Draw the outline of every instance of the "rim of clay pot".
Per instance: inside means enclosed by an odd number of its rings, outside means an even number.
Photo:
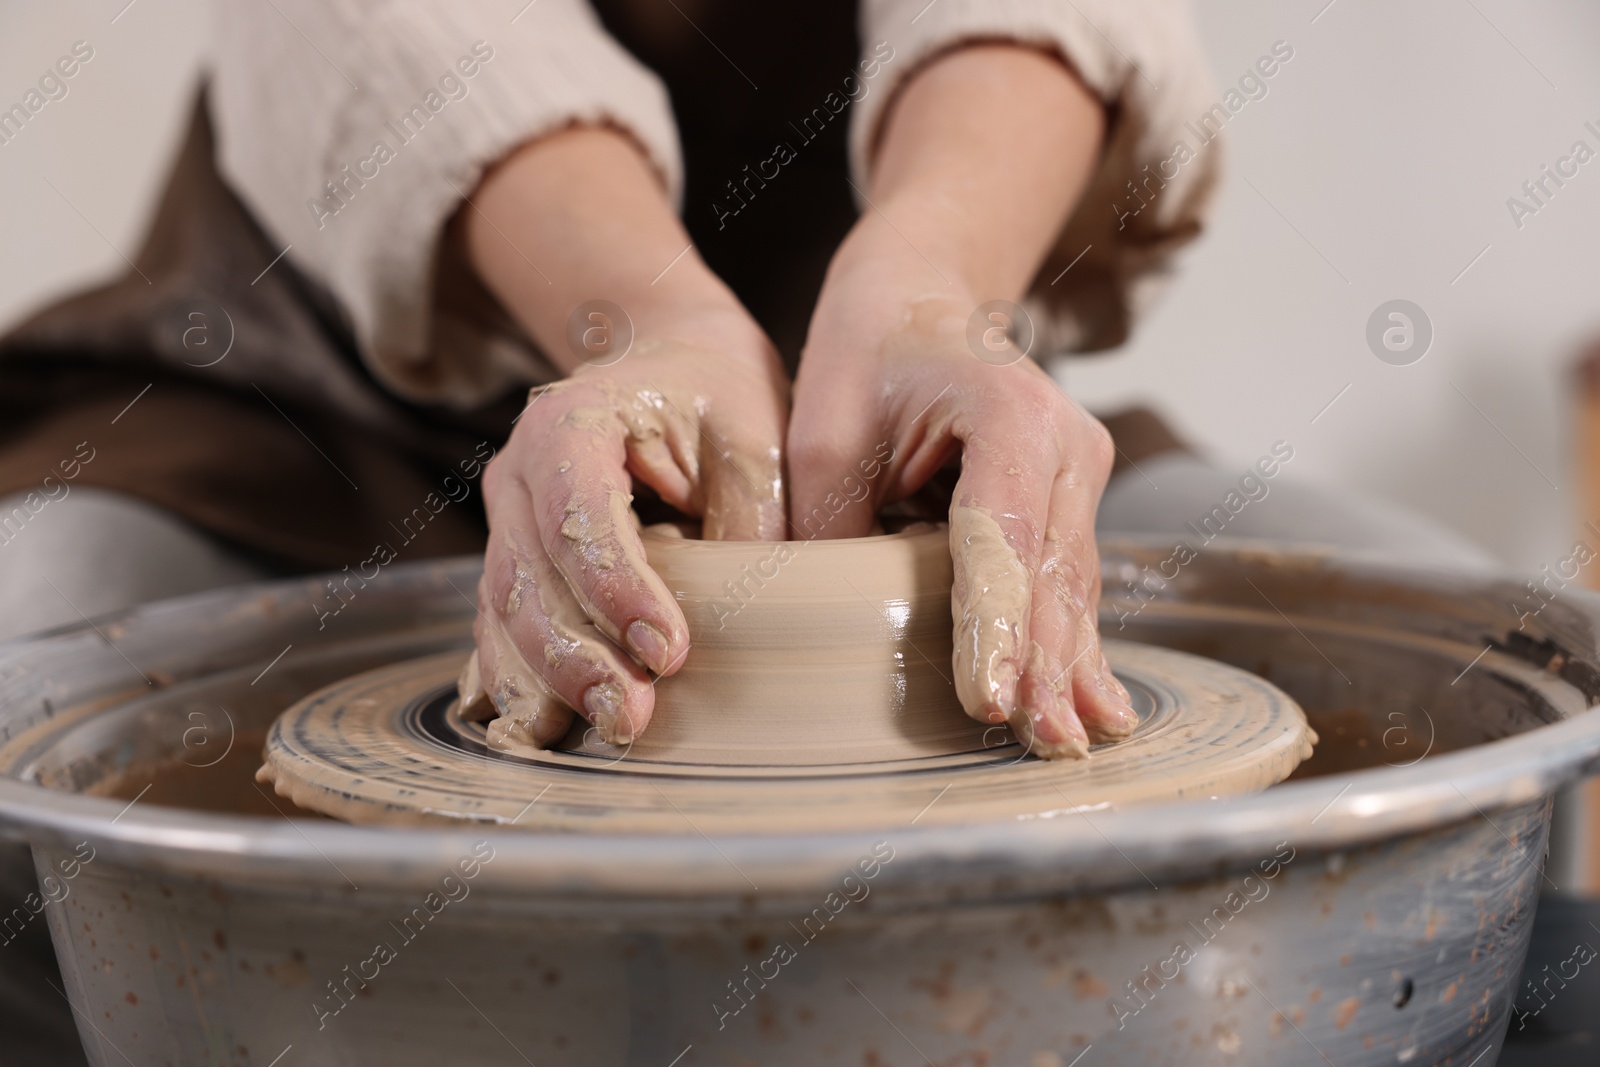
[[[1600,769],[1600,716],[1592,708],[1562,721],[1403,767],[1374,768],[1281,784],[1263,793],[1212,802],[1190,801],[1081,815],[1073,812],[1015,823],[784,836],[547,836],[483,827],[404,829],[275,820],[162,808],[63,792],[0,776],[0,833],[39,844],[71,844],[88,839],[99,856],[145,870],[303,891],[310,887],[354,894],[353,886],[372,885],[384,893],[427,887],[475,841],[491,838],[496,854],[477,882],[479,888],[536,898],[731,901],[757,911],[765,901],[829,891],[877,841],[889,841],[895,857],[877,884],[902,902],[1037,895],[1214,876],[1269,855],[1283,842],[1305,852],[1343,851],[1480,817],[1545,799],[1559,785]],[[1597,683],[1583,688],[1507,652],[1485,651],[1475,664],[1570,709],[1588,705],[1600,683],[1600,660],[1591,644],[1600,624],[1600,595],[1572,589],[1561,594],[1567,608],[1588,630],[1589,648],[1561,652]],[[1450,584],[1484,592],[1511,577],[1392,566],[1321,550],[1306,554],[1356,577],[1435,591]],[[118,616],[158,613],[168,624],[252,601],[263,605],[312,581],[264,583],[180,598]],[[476,570],[472,560],[411,565],[419,590]],[[95,632],[82,623],[0,647],[0,652],[34,649]],[[75,654],[115,659],[121,653],[102,643]],[[1537,865],[1543,858],[1508,840],[1507,847]],[[1208,552],[1268,550],[1235,542]],[[1421,637],[1456,650],[1464,643]],[[1277,548],[1269,552],[1281,561],[1297,558]],[[930,778],[930,801],[940,789]]]
[[[893,530],[856,537],[795,539],[784,541],[718,541],[686,536],[678,537],[657,532],[660,527],[675,525],[670,523],[655,524],[642,530],[642,536],[651,537],[677,545],[695,545],[718,551],[753,547],[767,551],[780,544],[813,548],[836,547],[850,547],[892,539],[902,539],[923,536],[938,530],[942,524],[928,520],[906,520],[903,525]]]

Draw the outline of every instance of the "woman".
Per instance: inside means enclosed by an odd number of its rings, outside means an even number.
[[[647,727],[654,676],[674,671],[691,647],[681,612],[643,561],[628,506],[634,487],[696,518],[711,538],[847,537],[868,532],[881,506],[908,497],[959,456],[951,516],[959,602],[958,691],[970,715],[1019,728],[1041,755],[1085,756],[1089,741],[1125,735],[1133,714],[1097,646],[1094,511],[1114,459],[1109,435],[1007,339],[1021,332],[1034,356],[1119,342],[1127,331],[1133,284],[1195,233],[1216,150],[1170,169],[1181,117],[1205,110],[1204,76],[1179,5],[872,1],[860,10],[861,47],[852,43],[853,4],[833,3],[754,14],[723,3],[602,2],[599,18],[581,2],[380,5],[347,2],[223,9],[209,92],[138,267],[118,284],[45,313],[13,335],[0,362],[16,425],[0,463],[0,491],[25,492],[63,455],[90,450],[75,479],[78,505],[34,494],[55,525],[95,526],[120,547],[92,554],[93,588],[38,590],[61,620],[100,608],[118,570],[137,574],[125,602],[282,567],[326,567],[366,574],[392,560],[480,547],[480,530],[453,490],[479,473],[489,528],[478,632],[483,680],[491,696],[548,689],[530,730],[540,742],[561,736],[574,710],[617,741]],[[205,572],[172,579],[157,560],[175,544]],[[1115,205],[1136,180],[1155,201],[1135,217]],[[359,582],[312,606],[327,626]],[[518,415],[514,397],[566,374]],[[20,546],[33,512],[11,506]],[[95,507],[95,523],[68,523],[76,507]],[[62,553],[58,539],[35,536],[36,551]]]
[[[642,559],[627,504],[663,503],[702,520],[706,537],[776,539],[862,535],[882,508],[923,490],[950,463],[961,702],[978,719],[1010,722],[1042,756],[1085,756],[1088,742],[1125,735],[1131,714],[1098,649],[1095,511],[1112,468],[1165,454],[1112,484],[1101,526],[1171,533],[1230,488],[1233,475],[1204,468],[1146,416],[1110,420],[1118,445],[1029,358],[1117,345],[1175,249],[1196,236],[1220,150],[1185,126],[1217,109],[1179,0],[837,0],[753,8],[717,0],[281,1],[221,6],[212,72],[144,247],[123,279],[42,312],[0,344],[0,636],[11,636],[195,589],[307,569],[339,572],[306,607],[335,631],[343,605],[390,562],[486,550],[477,632],[483,685],[493,699],[534,694],[529,734],[548,742],[578,713],[616,741],[648,728],[652,680],[693,654],[682,616]],[[41,923],[0,956],[0,1025],[19,1058],[66,1064],[78,1051]],[[1228,532],[1323,536],[1373,548],[1409,543],[1434,559],[1471,557],[1448,537],[1361,503],[1308,497],[1278,485],[1275,506],[1251,506]],[[33,888],[25,854],[1,869],[8,900]]]

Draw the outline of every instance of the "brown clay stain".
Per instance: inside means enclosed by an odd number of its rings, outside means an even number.
[[[1073,995],[1081,999],[1088,999],[1104,997],[1107,993],[1107,986],[1090,972],[1079,970],[1074,973],[1072,984]]]
[[[305,984],[309,979],[309,971],[302,959],[293,958],[281,964],[266,964],[263,969],[267,976],[287,988],[293,988]]]
[[[1355,1016],[1359,1007],[1359,997],[1350,997],[1340,1002],[1335,1008],[1332,1014],[1332,1018],[1338,1031],[1346,1029]]]

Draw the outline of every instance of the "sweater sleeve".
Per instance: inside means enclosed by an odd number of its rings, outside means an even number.
[[[880,80],[854,111],[850,136],[851,163],[858,185],[865,189],[884,112],[896,90],[924,63],[957,46],[978,41],[1011,41],[1043,48],[1061,57],[1107,106],[1109,123],[1098,166],[1073,213],[1056,240],[1026,300],[1041,354],[1104,349],[1125,341],[1134,318],[1168,277],[1174,252],[1198,235],[1222,161],[1215,135],[1229,115],[1216,98],[1184,0],[866,0],[862,0],[862,39],[869,58],[882,64]]]
[[[406,398],[463,407],[479,405],[514,384],[548,377],[551,369],[503,315],[483,314],[485,295],[440,238],[487,168],[525,142],[575,123],[606,124],[625,130],[642,147],[675,199],[681,195],[682,165],[670,105],[660,81],[607,35],[585,0],[539,0],[523,5],[485,0],[273,0],[219,4],[210,96],[218,138],[218,165],[226,178],[296,266],[330,290],[346,310],[364,361],[379,381]],[[518,250],[537,267],[537,250]]]

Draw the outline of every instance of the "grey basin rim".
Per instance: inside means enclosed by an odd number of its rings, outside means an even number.
[[[520,896],[657,901],[805,897],[832,889],[875,841],[887,840],[896,852],[878,885],[903,897],[995,894],[1103,890],[1212,876],[1252,864],[1286,841],[1299,852],[1338,852],[1433,829],[1539,801],[1564,784],[1600,770],[1600,714],[1593,709],[1564,721],[1404,767],[1377,768],[1287,783],[1256,795],[1217,801],[1191,801],[1082,815],[1072,813],[1006,824],[783,836],[624,836],[544,835],[484,825],[445,829],[399,829],[208,814],[59,792],[0,775],[0,835],[44,845],[91,841],[99,858],[157,873],[288,889],[352,892],[352,884],[399,891],[430,887],[475,841],[492,840],[496,859],[482,869],[478,889]],[[1600,621],[1600,595],[1572,589],[1563,599]],[[1363,575],[1417,576],[1417,572],[1352,560]],[[212,593],[183,598],[184,603],[213,599]],[[1317,557],[1338,563],[1340,554],[1316,552]],[[269,589],[294,583],[272,583],[240,589]],[[1507,576],[1472,574],[1474,582]],[[63,636],[88,626],[53,631]]]
[[[497,855],[480,885],[524,892],[642,898],[810,893],[830,889],[875,840],[888,840],[896,851],[892,869],[928,891],[972,887],[973,870],[1034,887],[1034,891],[1099,889],[1250,865],[1287,840],[1297,851],[1324,852],[1345,850],[1538,801],[1561,785],[1600,768],[1600,715],[1590,714],[1428,761],[1415,767],[1373,769],[1286,784],[1254,796],[1095,813],[1092,820],[1066,813],[1049,820],[939,829],[909,827],[870,834],[698,837],[543,835],[492,828],[400,829],[276,821],[126,805],[123,801],[58,793],[12,779],[0,779],[0,824],[30,841],[68,844],[88,839],[101,857],[182,875],[340,889],[376,881],[389,888],[428,888],[475,840],[491,839]]]

